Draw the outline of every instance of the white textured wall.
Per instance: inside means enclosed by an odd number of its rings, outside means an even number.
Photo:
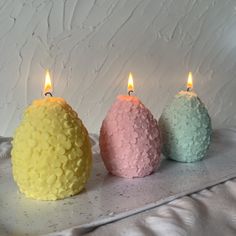
[[[218,0],[80,0],[0,0],[0,135],[11,135],[18,123],[25,107],[35,99],[41,97],[45,68],[49,68],[53,72],[54,86],[54,95],[63,97],[77,110],[90,132],[97,132],[108,109],[117,95],[121,93],[126,93],[127,75],[131,70],[134,74],[136,93],[158,119],[165,104],[170,101],[174,94],[185,86],[187,74],[189,70],[193,71],[195,89],[209,109],[215,127],[236,126],[236,1]]]

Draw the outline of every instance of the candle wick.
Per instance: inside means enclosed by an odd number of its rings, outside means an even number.
[[[135,92],[133,90],[129,90],[128,93],[129,96],[131,96],[131,93]]]
[[[47,92],[43,95],[47,96],[48,95],[52,97],[53,97],[52,93],[51,92]]]
[[[191,89],[189,86],[187,89],[187,91],[188,93]]]

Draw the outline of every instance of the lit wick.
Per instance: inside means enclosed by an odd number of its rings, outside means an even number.
[[[49,70],[46,70],[45,82],[44,87],[44,96],[48,96],[48,95],[52,97],[53,96],[52,93],[52,84],[49,72]]]
[[[131,93],[135,92],[133,90],[129,90],[128,93],[129,96],[131,96]]]
[[[134,92],[134,88],[133,79],[132,73],[129,73],[128,84],[128,94],[130,97],[132,92],[133,93]]]
[[[45,96],[50,95],[52,97],[53,96],[51,92],[47,92],[44,94]]]
[[[190,72],[189,72],[187,84],[187,91],[189,92],[193,87],[192,73]]]

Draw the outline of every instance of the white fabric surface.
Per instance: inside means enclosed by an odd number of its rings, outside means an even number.
[[[12,138],[5,137],[1,137],[0,135],[0,159],[3,158],[8,158],[10,156],[11,146],[11,142]]]
[[[218,236],[230,236],[236,235],[236,178],[224,183],[188,196],[175,200],[170,203],[136,215],[99,227],[86,235],[95,236],[99,235],[104,236],[112,235],[131,236],[147,236],[151,235],[164,236],[197,236],[201,235]]]

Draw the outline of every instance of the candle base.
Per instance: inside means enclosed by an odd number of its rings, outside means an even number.
[[[208,114],[208,112],[204,105],[194,92],[181,91],[180,93],[176,95],[174,99],[170,105],[166,107],[160,118],[159,123],[163,140],[163,152],[166,157],[180,162],[192,162],[200,160],[205,156],[207,151],[210,144],[211,135],[212,131],[211,124],[211,120]]]
[[[149,175],[158,167],[160,160],[160,154],[161,148],[159,128],[158,127],[157,122],[153,117],[149,110],[143,105],[137,97],[129,96],[119,96],[116,101],[112,106],[102,124],[99,141],[100,143],[101,156],[108,171],[114,175],[127,178],[142,177]]]
[[[28,107],[24,114],[23,120],[17,129],[13,139],[12,160],[13,176],[20,190],[27,197],[39,200],[53,200],[62,199],[79,193],[84,187],[89,176],[92,162],[91,148],[87,131],[78,117],[76,112],[62,99],[52,97],[34,101],[32,105]]]

